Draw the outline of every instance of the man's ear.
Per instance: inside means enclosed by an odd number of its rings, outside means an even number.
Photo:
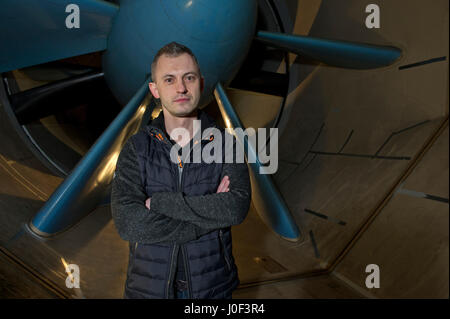
[[[160,97],[158,91],[158,90],[155,83],[154,82],[150,82],[149,84],[149,88],[153,96],[157,99],[161,98]]]

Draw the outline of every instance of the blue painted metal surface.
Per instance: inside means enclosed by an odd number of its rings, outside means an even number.
[[[335,66],[356,69],[368,69],[381,67],[390,65],[401,57],[401,50],[391,46],[382,46],[342,41],[330,40],[317,38],[260,31],[257,34],[256,39],[270,45],[282,48],[294,53],[305,56],[324,63]]]
[[[103,58],[105,77],[112,91],[120,102],[126,103],[150,72],[150,66],[156,52],[164,45],[172,41],[176,41],[189,47],[196,56],[205,79],[205,88],[200,105],[204,105],[212,99],[212,94],[215,84],[219,81],[227,85],[233,78],[238,71],[247,54],[255,33],[257,10],[256,0],[173,0],[169,1],[153,0],[121,1],[119,12],[115,18],[109,38],[107,51]]]
[[[118,6],[104,1],[96,0],[79,0],[75,1],[69,0],[19,0],[1,0],[0,5],[0,72],[7,71],[89,53],[104,50],[107,46],[107,39],[112,23],[113,18],[118,11]],[[78,4],[80,11],[80,28],[67,29],[65,21],[70,12],[66,13],[66,6],[72,3]]]
[[[30,228],[36,233],[42,236],[54,235],[72,226],[96,207],[99,201],[105,196],[113,177],[117,159],[122,148],[128,137],[137,132],[148,103],[142,103],[145,96],[149,93],[148,86],[148,78],[131,100],[108,127],[69,175],[56,190],[30,223]]]
[[[258,213],[262,219],[268,226],[285,239],[293,241],[297,241],[300,236],[299,230],[282,197],[272,180],[270,175],[266,174],[260,174],[260,170],[262,166],[257,153],[252,144],[248,142],[245,137],[242,141],[236,133],[237,141],[244,145],[245,154],[247,159],[251,158],[255,159],[254,164],[249,160],[250,174],[252,181],[252,199]],[[235,129],[240,128],[244,129],[240,120],[229,100],[224,90],[222,85],[218,82],[214,94],[225,122],[232,124],[230,128]]]

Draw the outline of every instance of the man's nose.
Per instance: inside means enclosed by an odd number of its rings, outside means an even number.
[[[185,93],[187,92],[187,88],[184,82],[184,80],[181,80],[177,81],[177,86],[176,88],[178,93]]]

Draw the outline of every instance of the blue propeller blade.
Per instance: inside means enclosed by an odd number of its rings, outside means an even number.
[[[151,99],[144,99],[149,92],[148,88],[149,78],[113,121],[72,171],[70,175],[64,180],[41,209],[32,220],[29,225],[32,231],[41,236],[47,237],[66,230],[91,212],[108,194],[119,153],[129,136],[137,132],[140,126],[145,111]]]
[[[300,236],[300,232],[285,203],[271,178],[269,174],[260,174],[260,170],[262,165],[259,159],[257,151],[252,144],[248,142],[246,138],[241,139],[238,133],[235,135],[239,143],[244,146],[245,154],[247,159],[251,158],[255,159],[254,163],[248,160],[250,168],[250,174],[252,182],[252,198],[255,208],[262,219],[268,226],[285,239],[292,241],[298,241]],[[235,129],[240,128],[244,129],[240,120],[229,100],[221,84],[218,83],[214,92],[215,97],[217,101],[223,118],[225,122],[230,124],[228,128]]]
[[[257,34],[256,39],[269,45],[281,48],[294,53],[334,66],[353,69],[369,69],[387,66],[399,59],[402,53],[400,49],[390,46],[383,46],[342,41],[331,40],[302,36],[260,31]]]
[[[98,0],[79,0],[75,1],[69,0],[2,0],[0,7],[0,73],[16,69],[80,55],[103,50],[107,48],[107,39],[112,23],[113,18],[118,10],[118,5]],[[78,5],[79,11],[79,28],[67,28],[66,19],[71,22],[76,21],[72,18],[75,11],[69,7],[66,13],[67,6],[72,3]],[[74,25],[69,22],[69,27]]]

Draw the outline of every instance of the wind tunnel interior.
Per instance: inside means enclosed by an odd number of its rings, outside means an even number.
[[[95,53],[12,71],[5,73],[3,77],[5,85],[10,97],[11,112],[14,116],[17,130],[26,134],[29,140],[38,150],[48,167],[57,174],[61,176],[67,176],[72,169],[87,152],[92,145],[121,110],[121,105],[117,102],[107,86],[100,68],[101,64],[101,54]]]
[[[253,204],[244,223],[233,228],[233,248],[241,283],[233,298],[448,298],[448,223],[448,1],[377,1],[383,15],[381,29],[367,29],[364,24],[366,4],[356,0],[345,2],[312,0],[286,1],[261,1],[258,26],[266,30],[400,47],[404,53],[401,59],[391,66],[372,70],[354,70],[332,67],[258,44],[253,45],[246,62],[227,92],[245,127],[279,127],[278,171],[272,177],[301,231],[301,236],[298,242],[286,241],[270,230],[261,220]],[[112,97],[104,105],[87,101],[24,125],[26,130],[11,119],[11,112],[1,105],[0,132],[2,144],[0,155],[0,283],[0,296],[8,298],[121,298],[128,263],[128,243],[120,239],[111,219],[109,203],[105,201],[74,227],[54,238],[44,239],[34,236],[25,226],[63,180],[64,174],[70,171],[120,109]],[[58,80],[87,71],[95,71],[99,57],[88,56],[69,69],[53,64],[15,71],[3,77],[14,77],[20,91],[41,85],[48,80]],[[67,289],[65,268],[66,264],[78,264],[81,271],[80,289]],[[372,264],[378,265],[381,273],[381,287],[372,290],[366,286],[366,267]],[[31,136],[48,157],[36,155],[24,140]],[[220,121],[220,114],[214,102],[204,109]],[[86,113],[96,111],[88,122]],[[50,159],[61,168],[56,170]]]

